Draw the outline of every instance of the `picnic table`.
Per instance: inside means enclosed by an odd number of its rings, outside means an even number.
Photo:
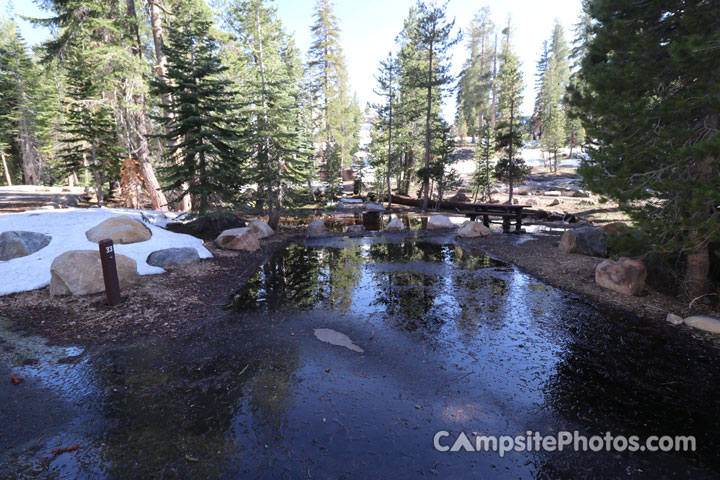
[[[464,212],[473,222],[478,216],[483,216],[483,223],[486,227],[490,227],[490,217],[501,217],[503,222],[503,230],[506,234],[510,232],[511,221],[515,219],[515,233],[521,233],[523,208],[529,207],[524,205],[485,203],[474,203],[470,211]]]

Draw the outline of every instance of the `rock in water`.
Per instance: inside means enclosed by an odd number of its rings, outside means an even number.
[[[430,230],[447,229],[451,229],[455,227],[455,226],[450,220],[447,216],[441,215],[436,215],[428,218],[427,229]]]
[[[161,267],[173,265],[178,265],[192,263],[200,258],[196,249],[189,247],[184,247],[180,248],[169,248],[156,251],[151,253],[147,258],[146,262],[150,265]]]
[[[353,343],[351,339],[345,334],[326,328],[322,328],[320,329],[314,329],[314,335],[320,340],[333,345],[342,346],[359,353],[364,353],[363,349]]]
[[[485,237],[489,235],[491,231],[486,226],[479,222],[475,221],[469,221],[464,224],[457,232],[457,236],[466,238],[470,238]]]
[[[106,219],[86,232],[87,239],[92,242],[97,243],[104,239],[110,239],[117,244],[130,244],[149,240],[152,236],[152,232],[142,222],[127,216],[119,216]]]
[[[360,233],[365,231],[366,230],[364,226],[362,225],[351,225],[347,227],[346,231],[349,233]]]
[[[625,258],[621,258],[617,261],[609,259],[605,260],[598,265],[595,270],[595,283],[600,286],[626,295],[638,295],[644,288],[647,275],[647,270],[645,266],[641,261]]]
[[[250,222],[248,226],[256,235],[258,239],[262,239],[270,236],[274,234],[273,229],[265,222],[261,220],[255,220]]]
[[[720,334],[720,320],[711,317],[703,316],[692,316],[685,319],[684,322],[685,324],[695,328],[713,333]]]
[[[319,219],[313,221],[308,224],[307,230],[307,234],[311,236],[320,235],[324,234],[326,231],[325,225],[323,220]]]
[[[400,231],[405,229],[405,227],[401,220],[399,218],[395,217],[385,226],[384,230],[389,231]]]
[[[561,239],[558,248],[565,253],[578,253],[591,256],[606,257],[608,253],[607,248],[604,242],[604,237],[605,233],[593,227],[584,227],[571,230],[566,230]]]
[[[48,245],[51,240],[50,236],[35,232],[23,231],[7,231],[0,234],[0,261],[6,261],[30,255],[40,250]]]
[[[231,229],[223,231],[216,239],[214,244],[223,249],[250,251],[257,251],[260,247],[257,235],[248,227],[244,227],[242,228]]]
[[[103,292],[105,288],[99,251],[89,250],[76,250],[66,252],[55,258],[51,265],[50,295],[83,295]],[[127,289],[134,284],[137,274],[137,266],[134,260],[126,256],[116,253],[115,256],[120,289]]]
[[[366,202],[364,206],[364,210],[368,212],[383,212],[386,210],[385,209],[381,204],[373,202]]]

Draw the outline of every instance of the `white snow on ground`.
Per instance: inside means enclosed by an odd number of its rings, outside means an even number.
[[[185,247],[195,248],[201,258],[209,258],[213,255],[204,247],[201,240],[191,236],[168,231],[159,227],[167,225],[168,221],[183,214],[176,213],[114,208],[102,208],[80,209],[72,209],[32,210],[22,213],[0,215],[0,232],[11,231],[29,231],[43,233],[52,237],[49,245],[31,255],[7,261],[0,261],[0,295],[42,288],[50,284],[50,267],[53,260],[62,253],[71,250],[98,250],[98,245],[86,239],[85,232],[108,218],[124,215],[143,221],[143,216],[148,220],[143,223],[152,231],[152,238],[148,241],[131,244],[116,244],[116,253],[128,256],[137,262],[138,273],[142,275],[164,273],[164,269],[146,264],[149,253],[166,248]]]

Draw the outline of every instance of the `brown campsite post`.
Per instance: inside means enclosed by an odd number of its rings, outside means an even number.
[[[99,248],[105,287],[108,303],[111,306],[115,306],[121,303],[120,291],[113,241],[110,239],[104,239],[99,242]]]

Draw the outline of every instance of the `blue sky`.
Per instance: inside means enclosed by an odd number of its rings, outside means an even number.
[[[376,100],[373,91],[375,84],[374,77],[380,60],[396,49],[394,41],[414,0],[336,0],[336,11],[342,32],[341,39],[347,62],[352,90],[357,92],[363,106]],[[533,88],[535,68],[543,40],[549,38],[555,19],[559,20],[565,29],[568,42],[572,41],[572,29],[580,13],[581,0],[552,0],[548,1],[530,0],[450,0],[448,4],[449,17],[456,20],[456,27],[465,29],[476,12],[484,5],[489,6],[496,24],[505,25],[508,15],[512,16],[513,32],[513,47],[521,58],[525,85],[523,111],[527,114],[531,113],[534,96]],[[297,45],[305,53],[310,43],[309,27],[312,22],[312,11],[316,0],[276,0],[274,4],[288,32],[294,33]],[[0,14],[8,13],[8,3],[12,4],[16,13],[31,16],[45,16],[31,0],[0,0]],[[37,28],[22,20],[18,20],[24,37],[31,45],[47,38],[48,32]],[[453,51],[453,72],[458,73],[466,57],[463,41]],[[445,116],[450,120],[454,117],[455,105],[454,98],[448,98],[444,110]]]

